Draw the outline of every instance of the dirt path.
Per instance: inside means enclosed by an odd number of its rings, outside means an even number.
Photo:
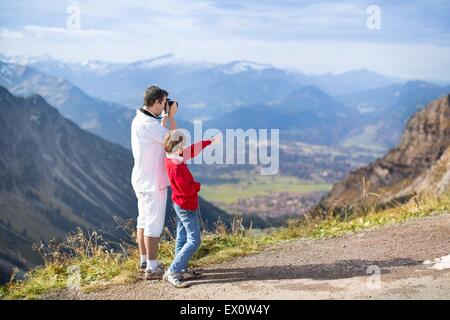
[[[450,254],[450,213],[414,220],[402,224],[386,226],[334,239],[315,241],[293,241],[277,245],[257,254],[236,259],[204,270],[205,277],[194,282],[190,288],[177,290],[164,281],[141,281],[135,284],[118,286],[92,293],[67,292],[51,298],[76,299],[398,299],[450,299],[450,270],[432,270],[423,265],[423,261]],[[380,281],[372,274],[378,270],[381,272]]]

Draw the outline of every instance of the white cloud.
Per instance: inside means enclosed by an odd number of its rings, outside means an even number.
[[[24,35],[21,31],[17,31],[11,30],[4,28],[3,27],[0,31],[0,38],[13,39],[19,39],[24,37]]]
[[[71,30],[66,28],[58,27],[51,27],[36,25],[25,25],[23,28],[24,30],[33,34],[38,37],[48,36],[55,35],[59,35],[73,37],[84,37],[95,38],[95,37],[111,35],[111,32],[106,30],[91,29],[83,30],[85,29],[75,30]]]

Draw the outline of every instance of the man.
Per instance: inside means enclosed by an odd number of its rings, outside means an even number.
[[[168,92],[156,86],[151,86],[144,92],[144,106],[138,110],[131,126],[131,140],[134,163],[131,180],[133,188],[136,194],[138,201],[137,240],[141,257],[140,264],[141,271],[145,271],[145,278],[149,280],[162,278],[164,271],[157,259],[159,239],[163,230],[167,197],[167,189],[169,182],[164,165],[164,155],[163,140],[167,131],[168,121],[170,122],[170,130],[174,130],[177,126],[174,117],[179,105],[175,102],[169,107],[167,100]]]

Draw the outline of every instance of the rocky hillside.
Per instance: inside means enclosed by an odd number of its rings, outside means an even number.
[[[450,191],[450,148],[447,149],[440,159],[431,167],[431,169],[420,175],[406,188],[397,195],[399,196],[406,196],[410,194],[419,192],[426,191],[438,194],[442,194]]]
[[[414,193],[427,190],[443,193],[449,189],[449,174],[450,122],[450,94],[433,101],[411,117],[407,124],[399,145],[389,151],[383,158],[379,159],[367,166],[352,172],[343,180],[334,185],[330,193],[322,203],[327,207],[335,206],[339,207],[354,204],[364,195],[375,198],[382,203],[408,196]]]
[[[32,243],[42,240],[47,241],[51,239],[63,240],[67,231],[80,227],[85,230],[103,230],[112,237],[122,236],[114,217],[124,220],[137,216],[136,200],[130,181],[133,159],[130,151],[118,145],[106,141],[81,129],[77,125],[63,117],[39,95],[33,95],[27,98],[13,96],[5,87],[0,87],[0,275],[3,282],[13,266],[24,267],[41,262],[31,248]],[[201,199],[202,214],[210,227],[219,218],[229,223],[229,215]]]

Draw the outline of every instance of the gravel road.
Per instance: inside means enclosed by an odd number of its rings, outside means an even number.
[[[444,214],[413,220],[400,224],[384,226],[333,239],[311,241],[297,240],[274,245],[259,253],[237,259],[204,269],[204,278],[192,282],[192,287],[184,289],[176,289],[164,281],[140,281],[133,284],[116,286],[96,292],[84,293],[77,291],[63,291],[46,297],[52,299],[291,299],[450,299],[450,270],[433,270],[422,262],[450,254],[450,212]]]

